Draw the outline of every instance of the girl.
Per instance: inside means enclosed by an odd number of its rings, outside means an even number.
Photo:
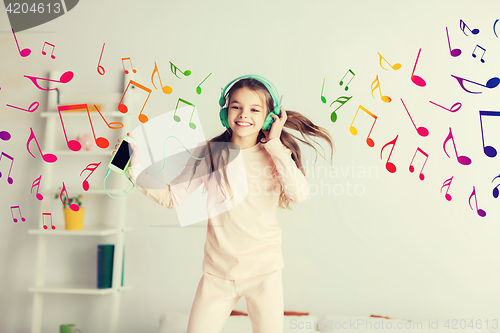
[[[269,81],[257,76],[246,76],[234,83],[226,94],[224,88],[220,103],[221,108],[221,120],[226,129],[222,134],[209,140],[206,147],[198,149],[199,156],[208,156],[204,159],[190,158],[182,174],[161,189],[148,189],[137,184],[138,171],[129,169],[127,173],[139,190],[153,200],[169,208],[176,207],[191,193],[203,183],[208,195],[207,209],[217,212],[209,215],[202,275],[191,310],[187,333],[219,333],[235,305],[242,296],[246,297],[247,309],[254,333],[282,333],[284,309],[282,285],[282,269],[284,265],[281,249],[281,232],[276,215],[278,207],[290,209],[290,202],[299,203],[307,200],[308,188],[301,161],[301,153],[296,139],[315,149],[312,144],[284,131],[283,127],[299,131],[303,138],[315,136],[326,140],[333,151],[333,141],[328,132],[297,112],[285,110],[283,106],[277,107],[277,92]],[[239,146],[245,168],[243,172],[227,163],[230,144]],[[133,154],[130,166],[140,170],[138,149],[132,144]],[[235,205],[230,204],[231,199],[244,192],[243,199]],[[271,130],[261,130],[267,120],[272,122]],[[197,173],[198,177],[193,177],[200,168],[204,168],[206,172]]]

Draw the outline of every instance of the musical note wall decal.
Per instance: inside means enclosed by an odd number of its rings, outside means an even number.
[[[26,57],[30,55],[32,49],[26,48],[22,50],[21,50],[18,43],[14,30],[12,29],[13,34],[15,39],[16,44],[20,54],[22,57]]]
[[[425,160],[419,174],[419,179],[423,181],[425,178],[424,173],[423,175],[423,170],[428,159],[429,155],[424,151],[421,148],[417,147],[417,150],[416,150],[412,159],[409,168],[409,170],[412,174],[414,171],[413,162],[417,152],[419,152],[423,155],[425,156]]]
[[[353,79],[355,75],[355,74],[350,68],[343,77],[339,83],[340,86],[342,86],[344,82],[345,81],[343,81],[346,76],[350,73],[352,76],[348,83],[347,83],[345,87],[345,91],[346,91],[348,90],[348,86]]]
[[[447,188],[445,195],[446,200],[451,201],[452,199],[451,195],[449,194],[448,193],[449,190],[454,176],[452,176],[452,177],[446,180],[443,184],[443,185],[440,190],[440,193],[442,193],[442,189],[446,186]]]
[[[79,206],[75,204],[70,204],[68,192],[67,191],[64,183],[63,181],[63,186],[60,193],[60,199],[63,204],[64,205],[68,204],[71,210],[75,211],[79,211]],[[63,191],[66,195],[66,204],[62,197]]]
[[[463,83],[464,81],[468,82],[484,87],[492,89],[493,88],[497,87],[500,83],[500,78],[496,77],[489,79],[485,85],[472,81],[453,75],[450,75],[456,79],[462,88],[464,90],[469,93],[475,94],[479,94],[483,92],[473,92],[466,89]]]
[[[34,187],[37,187],[36,196],[37,199],[41,201],[42,199],[43,201],[43,195],[39,193],[39,189],[41,181],[42,174],[32,183],[31,192],[32,195],[33,190]]]
[[[411,81],[417,85],[417,86],[424,87],[426,84],[425,80],[422,77],[415,75],[414,74],[418,61],[421,51],[421,49],[420,48],[415,62],[415,63],[411,76]]]
[[[336,123],[337,117],[336,111],[352,98],[353,96],[348,97],[346,96],[341,96],[338,98],[330,104],[330,108],[335,102],[338,102],[340,104],[331,114],[331,121]]]
[[[496,24],[498,23],[499,19],[496,19],[495,23],[494,21],[493,30],[495,35],[498,39],[498,36],[496,32]]]
[[[449,133],[443,144],[443,148],[446,155],[450,158],[446,150],[446,144],[451,138],[453,145],[457,158],[458,162],[463,165],[470,165],[472,161],[471,160],[470,158],[464,155],[460,156],[458,156],[458,154],[454,140],[454,138],[452,133],[451,126],[449,129]]]
[[[30,76],[25,75],[23,76],[29,79],[30,79],[37,88],[44,91],[50,91],[55,90],[58,88],[48,89],[43,88],[38,84],[37,80],[41,80],[46,81],[61,83],[66,83],[70,82],[73,78],[74,77],[74,73],[72,71],[68,71],[64,73],[61,76],[59,81]]]
[[[86,168],[81,171],[80,175],[80,177],[85,170],[92,171],[90,173],[85,179],[82,184],[84,191],[88,191],[89,190],[89,186],[88,179],[97,168],[102,162],[98,163],[92,163],[88,165],[87,166]]]
[[[103,120],[110,129],[120,129],[124,127],[123,123],[119,122],[114,122],[108,123],[104,117],[101,112],[95,104],[94,107],[98,112]]]
[[[179,103],[180,102],[182,102],[193,107],[193,109],[189,122],[189,127],[193,129],[196,129],[196,125],[191,121],[194,114],[195,108],[195,104],[193,104],[183,99],[179,98],[175,108],[174,115],[173,117],[176,122],[180,122],[181,120],[182,119],[178,116],[176,114]]]
[[[492,194],[494,198],[498,198],[499,196],[499,191],[498,186],[499,188],[500,184],[499,184],[493,189]],[[492,181],[493,184],[493,180],[494,182],[496,178],[500,178],[500,175],[496,176]]]
[[[7,131],[0,131],[0,139],[6,141],[10,140],[11,136],[9,132]]]
[[[52,50],[51,57],[53,59],[55,59],[55,56],[53,54],[55,50],[55,45],[51,44],[52,43],[45,42],[42,49],[42,55],[46,55],[47,54],[44,49],[46,45],[48,45],[52,46]]]
[[[169,94],[172,93],[173,89],[169,86],[163,86],[158,68],[157,67],[156,60],[155,62],[155,67],[152,74],[151,79],[153,85],[155,89],[157,89],[154,83],[153,78],[155,73],[157,73],[159,80],[161,88],[162,86],[162,90],[165,94]]]
[[[452,105],[453,106],[449,109],[446,108],[442,106],[431,101],[428,101],[431,103],[448,111],[452,112],[456,112],[461,108],[462,104],[459,102],[456,103]],[[457,107],[455,110],[456,105]]]
[[[99,60],[97,67],[97,71],[100,75],[104,75],[105,74],[105,70],[103,66],[100,65],[101,60],[103,53],[105,45],[105,43],[103,43],[103,45]]]
[[[148,117],[144,114],[143,113],[144,108],[151,94],[152,90],[132,80],[130,80],[119,103],[118,108],[119,111],[123,113],[127,113],[128,111],[128,107],[124,104],[122,104],[123,99],[125,96],[130,85],[131,84],[147,92],[149,94],[148,95],[140,112],[138,116],[139,121],[142,123],[147,123],[148,121]]]
[[[11,211],[12,218],[14,223],[17,223],[18,221],[18,219],[14,217],[13,210],[18,209],[19,215],[23,223],[24,222],[27,220],[23,217],[22,218],[21,209],[20,211],[20,206],[12,206],[10,207]]]
[[[57,161],[57,159],[56,155],[52,154],[43,154],[39,144],[33,131],[31,127],[30,129],[31,133],[28,139],[27,144],[27,149],[30,154],[34,158],[36,158],[31,152],[29,148],[29,146],[32,140],[35,140],[37,146],[44,161],[48,163],[53,163]]]
[[[378,52],[379,56],[380,67],[387,71],[388,71],[382,64],[382,60],[383,60],[394,70],[399,70],[401,68],[401,64],[397,63],[393,65],[392,65],[379,53]]]
[[[483,58],[485,54],[486,51],[487,50],[482,47],[478,45],[477,44],[473,51],[472,55],[475,59],[476,57],[476,56],[475,52],[478,47],[483,50],[483,54],[480,60],[483,63],[485,63],[485,60]]]
[[[7,180],[9,184],[13,184],[13,178],[10,176],[12,169],[14,158],[7,154],[3,152],[0,155],[0,161],[3,159],[1,158],[5,156],[5,158],[10,160],[10,167],[9,172],[7,178]],[[0,171],[0,178],[2,178],[2,174]]]
[[[374,120],[370,130],[367,137],[366,142],[369,147],[374,147],[375,143],[374,142],[370,137],[370,135],[376,122],[377,118],[378,117],[362,106],[360,104],[359,106],[352,121],[349,129],[352,135],[357,135],[358,133],[357,128],[353,126],[353,124],[357,116],[358,112],[360,109],[365,112],[369,115],[374,118]]]
[[[391,162],[389,162],[391,156],[397,140],[399,135],[397,135],[396,138],[390,141],[383,146],[380,153],[380,158],[383,159],[382,156],[383,151],[387,145],[392,145],[392,147],[387,160],[385,166],[388,172],[393,173],[397,172],[396,171],[396,165]]]
[[[446,26],[446,29],[447,37],[450,53],[450,55],[453,57],[457,57],[461,54],[461,50],[457,48],[452,50],[449,37],[448,30]]]
[[[55,226],[52,223],[52,217],[51,213],[42,213],[42,217],[43,227],[46,231],[48,228],[49,227],[45,224],[45,220],[44,218],[45,216],[49,216],[50,218],[51,229],[54,230],[55,230]]]
[[[472,30],[468,27],[462,19],[460,21],[460,28],[464,33],[467,37],[468,36],[466,32],[465,31],[466,27],[472,34],[476,35],[480,32],[477,28]]]
[[[372,96],[375,100],[375,98],[373,94],[374,90],[378,88],[380,93],[381,99],[383,101],[387,103],[389,103],[391,102],[391,98],[388,96],[383,96],[381,90],[380,84],[379,82],[378,75],[377,75],[375,80],[372,82],[371,87],[372,92]]]
[[[484,142],[484,135],[482,117],[485,116],[500,116],[500,111],[479,111],[480,119],[480,125],[482,140],[483,146],[483,150],[486,156],[490,157],[494,157],[498,154],[495,148],[491,146],[486,146]]]
[[[7,106],[24,111],[31,112],[29,113],[36,111],[39,105],[40,104],[36,101],[35,101],[27,108],[29,109],[25,109],[10,105],[6,104],[6,106]]]
[[[132,64],[131,59],[130,57],[126,58],[122,58],[122,64],[125,74],[129,74],[129,71],[125,69],[124,61],[127,60],[129,60],[131,69],[132,69],[133,73],[136,73],[137,71],[138,70],[134,69]]]
[[[177,75],[177,71],[178,71],[185,76],[187,76],[191,75],[192,72],[190,70],[182,71],[176,66],[171,62],[170,61],[171,69],[172,73],[178,78],[180,79],[181,78]]]
[[[326,104],[326,99],[323,95],[323,93],[325,81],[326,78],[324,78],[321,92],[321,101]]]
[[[91,118],[89,109],[87,104],[78,104],[74,105],[68,105],[58,106],[58,110],[60,117],[62,126],[68,146],[71,150],[75,151],[79,151],[81,149],[81,145],[78,141],[74,140],[67,141],[67,138],[61,114],[61,111],[76,110],[81,110],[85,109],[87,112],[92,131],[96,145],[101,148],[106,148],[109,146],[109,142],[106,138],[102,137],[97,138],[94,131],[93,124]]]
[[[64,122],[62,116],[61,111],[70,110],[72,106],[58,106],[58,111],[62,127],[62,128],[68,148],[73,151],[79,151],[81,148],[81,143],[76,140],[68,140],[67,134],[65,130]]]
[[[477,197],[475,190],[475,186],[473,186],[473,190],[469,198],[469,205],[472,210],[473,210],[473,208],[471,204],[471,198],[474,196],[476,207],[477,214],[481,217],[485,217],[486,216],[486,212],[482,209],[480,209],[478,208]]]
[[[419,127],[417,128],[404,102],[401,97],[401,101],[406,110],[409,117],[414,126],[417,131],[418,134],[423,137],[426,137],[429,133],[428,129],[424,127]]]
[[[207,78],[211,76],[212,73],[210,73],[196,88],[196,92],[199,96],[200,95],[202,91],[201,88],[201,84],[203,84],[203,83]]]

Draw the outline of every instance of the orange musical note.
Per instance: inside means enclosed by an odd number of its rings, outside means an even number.
[[[83,180],[82,186],[85,191],[88,191],[89,187],[88,179],[97,168],[102,162],[98,163],[92,163],[87,166],[80,174],[80,176],[81,176],[83,172],[87,170],[91,171],[90,173],[84,181]]]
[[[459,110],[461,108],[462,104],[459,102],[456,103],[449,109],[446,108],[431,101],[429,101],[429,102],[446,110],[451,112],[455,112]],[[455,108],[454,110],[455,106],[459,106],[456,109]]]
[[[130,65],[133,72],[134,73],[138,72],[137,71],[135,68],[134,70],[131,60],[130,56],[129,58],[122,58],[122,64],[125,74],[128,74],[129,72],[130,71],[126,70],[125,71],[124,60],[128,60],[130,61]]]
[[[341,107],[354,96],[349,97],[345,96],[342,96],[338,98],[330,104],[330,108],[333,104],[333,103],[337,102],[340,104],[331,114],[331,121],[336,123],[337,117],[336,111]]]
[[[7,177],[7,180],[9,184],[13,184],[13,178],[10,176],[12,169],[14,158],[3,152],[0,155],[0,162],[3,156],[4,156],[8,159],[10,159],[11,163],[9,173]],[[0,171],[0,178],[2,177],[2,173]]]
[[[482,47],[478,45],[477,44],[473,51],[472,55],[475,59],[476,57],[475,51],[477,47],[478,49],[478,47],[483,50],[483,54],[480,60],[483,64],[485,61],[483,58],[485,54],[486,50]]]
[[[35,101],[27,108],[29,109],[25,109],[10,105],[6,104],[8,106],[17,109],[25,111],[30,112],[30,113],[36,111],[39,105],[40,104],[36,101]]]
[[[47,216],[51,217],[50,218],[51,228],[53,230],[55,230],[55,226],[52,223],[52,217],[51,213],[42,213],[42,217],[43,227],[45,230],[48,229],[47,225],[45,223],[44,217]]]
[[[362,106],[360,105],[358,108],[352,121],[349,129],[352,135],[357,135],[358,133],[357,129],[353,126],[354,120],[355,120],[359,110],[361,109],[369,115],[373,117],[374,119],[372,126],[368,134],[366,141],[368,145],[368,146],[372,147],[374,146],[374,142],[370,137],[370,135],[377,119],[377,116],[372,113],[368,110]]]
[[[185,76],[189,76],[192,72],[189,70],[187,70],[183,72],[176,66],[171,62],[170,61],[171,66],[171,70],[174,75],[180,79],[179,75],[178,77],[177,75],[177,71],[178,71]]]
[[[349,72],[352,76],[348,83],[347,83],[345,87],[345,91],[349,90],[348,89],[348,86],[352,80],[354,78],[355,74],[350,68],[346,73],[341,80],[339,84],[341,86],[343,85],[343,81],[345,77],[346,77]]]
[[[461,50],[457,48],[452,50],[451,47],[448,31],[447,26],[446,28],[447,38],[449,46],[450,54],[452,57],[456,57],[460,55],[461,54]]]
[[[202,85],[204,81],[210,76],[211,76],[212,73],[211,73],[197,86],[196,91],[198,95],[200,95],[202,90],[201,89],[201,83]],[[322,99],[322,101],[324,97],[322,96],[323,97]],[[326,103],[326,99],[325,102],[323,103]]]
[[[467,37],[468,36],[465,32],[465,28],[467,28],[471,33],[475,35],[479,33],[480,32],[477,28],[472,30],[468,27],[462,19],[460,21],[460,28],[464,33]]]
[[[391,162],[389,162],[391,156],[397,140],[398,136],[397,134],[396,138],[387,143],[382,147],[380,155],[382,160],[382,153],[385,147],[389,145],[392,145],[392,149],[391,150],[385,166],[388,172],[389,171],[391,173],[395,173],[396,171],[396,165]]]
[[[412,164],[417,152],[419,152],[423,154],[426,158],[423,164],[422,168],[420,172],[419,177],[420,180],[424,180],[425,176],[424,177],[423,170],[424,168],[426,163],[429,156],[428,154],[418,147],[412,159],[409,167],[409,171],[412,173],[414,172],[414,168]]]
[[[442,187],[441,188],[440,193],[442,193],[442,189],[446,186],[448,187],[446,191],[445,196],[446,200],[451,201],[452,199],[451,195],[449,194],[448,193],[452,181],[454,176],[452,176],[452,177],[448,179],[444,182]]]
[[[454,147],[458,162],[463,165],[470,165],[472,161],[471,160],[470,158],[464,155],[462,156],[458,156],[458,154],[452,133],[451,126],[449,129],[449,133],[443,144],[443,148],[445,152],[446,155],[450,158],[450,157],[446,151],[446,149],[445,147],[447,142],[451,139]]]
[[[101,148],[106,148],[109,146],[109,142],[106,138],[102,137],[97,138],[94,131],[93,124],[91,118],[89,109],[87,104],[79,104],[75,105],[70,105],[58,106],[58,109],[63,129],[66,139],[69,148],[74,151],[78,151],[81,149],[81,145],[78,141],[74,140],[68,141],[67,139],[66,132],[64,128],[64,125],[62,120],[61,111],[76,110],[81,110],[85,109],[87,112],[92,131],[96,145]]]
[[[473,186],[473,190],[469,198],[469,205],[472,210],[473,210],[471,203],[471,199],[474,195],[476,207],[477,213],[479,216],[484,217],[486,216],[486,212],[482,209],[479,209],[478,206],[477,201],[477,197],[475,191],[475,186]]]
[[[53,50],[52,48],[51,58],[54,59],[55,59],[55,56],[53,54],[55,50],[55,45],[51,44],[52,43],[45,42],[42,49],[42,54],[45,55],[47,54],[44,50],[45,45],[49,45],[52,46]]]
[[[21,209],[20,211],[20,206],[11,206],[10,209],[11,209],[11,213],[13,220],[13,222],[17,223],[18,221],[18,219],[14,217],[13,210],[17,208],[21,219],[23,223],[24,222],[27,220],[23,217],[22,218]]]
[[[420,48],[416,59],[416,60],[411,76],[411,81],[417,85],[417,86],[424,87],[426,84],[425,80],[419,76],[415,75],[414,74],[418,61],[420,54],[421,50]]]
[[[39,193],[39,189],[41,181],[42,174],[32,183],[31,191],[31,195],[33,190],[33,189],[36,185],[37,189],[36,194],[36,198],[41,201],[42,199],[43,201],[43,195]]]
[[[67,203],[69,206],[71,210],[75,211],[79,211],[79,206],[75,204],[70,204],[69,201],[69,196],[67,190],[66,190],[64,182],[63,181],[63,186],[61,191],[60,194],[60,199],[64,206],[66,206],[66,204],[62,197],[63,192],[65,192],[66,196]]]
[[[28,139],[27,144],[27,149],[30,154],[35,158],[35,157],[31,152],[29,148],[29,145],[33,139],[34,139],[40,152],[42,157],[45,162],[49,163],[53,163],[57,161],[57,157],[53,154],[43,154],[38,142],[32,129],[31,127],[30,129],[31,133]]]
[[[37,82],[37,80],[41,80],[53,82],[62,83],[67,83],[71,81],[74,76],[74,74],[72,71],[68,71],[64,73],[61,76],[59,81],[30,76],[25,75],[23,76],[31,80],[36,87],[41,90],[46,91],[56,90],[58,88],[46,89],[42,88]]]
[[[96,105],[94,105],[95,108],[98,112],[103,120],[110,129],[119,129],[124,127],[123,123],[119,122],[114,122],[108,123]]]
[[[126,105],[122,103],[124,97],[130,85],[131,84],[147,92],[148,92],[148,96],[145,101],[143,106],[138,116],[139,121],[143,123],[147,123],[148,121],[148,117],[144,114],[142,114],[142,113],[151,94],[152,90],[132,80],[130,80],[120,101],[118,106],[118,110],[123,113],[129,112],[128,111],[128,109]]]
[[[189,127],[193,129],[196,129],[196,125],[191,121],[194,114],[195,108],[195,104],[193,104],[187,101],[180,98],[179,98],[175,109],[173,117],[176,122],[180,122],[181,121],[180,117],[176,115],[177,109],[180,101],[181,102],[182,102],[193,107],[193,109],[190,120],[189,121]]]
[[[375,80],[372,82],[371,87],[372,93],[372,97],[375,98],[373,94],[374,90],[378,88],[379,90],[382,101],[387,102],[385,103],[389,103],[391,102],[391,98],[388,96],[383,96],[381,90],[379,82],[378,75],[377,75]]]
[[[173,89],[169,86],[163,86],[161,80],[160,74],[158,69],[157,67],[156,60],[155,62],[155,67],[153,72],[151,78],[152,83],[155,88],[156,89],[157,89],[154,83],[153,79],[155,72],[156,74],[157,72],[160,83],[160,86],[162,86],[162,90],[165,94],[169,94],[172,93]]]
[[[424,127],[419,127],[417,128],[406,106],[401,97],[401,101],[406,110],[408,115],[409,115],[410,119],[414,126],[417,131],[418,134],[423,137],[426,137],[429,133],[428,129]]]
[[[382,66],[382,60],[383,60],[394,70],[399,70],[401,68],[401,64],[397,63],[393,65],[391,65],[379,52],[379,59],[380,65],[383,69],[388,71],[389,70]]]
[[[24,48],[26,49],[21,50],[18,43],[14,30],[12,29],[13,34],[16,42],[16,44],[20,54],[22,57],[26,57],[30,55],[31,51],[29,48]]]
[[[105,71],[104,67],[100,65],[101,60],[103,53],[105,45],[105,43],[103,43],[102,51],[101,52],[99,61],[97,67],[97,71],[100,75],[104,75],[105,73]],[[102,74],[101,72],[102,69]]]

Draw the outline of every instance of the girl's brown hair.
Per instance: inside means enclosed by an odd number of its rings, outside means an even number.
[[[299,170],[305,175],[304,169],[302,165],[300,148],[296,139],[318,151],[311,143],[310,137],[319,137],[327,141],[331,148],[331,159],[333,159],[334,144],[329,132],[325,129],[316,125],[299,112],[286,110],[287,119],[283,127],[298,131],[301,135],[303,139],[296,136],[283,129],[281,133],[280,140],[284,146],[291,151],[291,156]],[[229,143],[232,135],[232,129],[228,130],[208,141],[206,146],[200,156],[209,156],[205,159],[208,167],[209,178],[215,175],[219,187],[224,194],[220,173],[214,171],[221,170],[225,185],[231,193],[231,187],[227,180],[226,167],[228,162],[229,151],[228,144],[222,144],[211,145],[211,143]],[[238,89],[243,88],[247,88],[256,92],[263,97],[266,105],[266,118],[270,111],[274,109],[274,101],[264,84],[255,79],[250,78],[246,78],[238,81],[230,88],[227,94],[228,101],[230,101],[232,94]],[[279,199],[279,207],[290,209],[290,201],[282,190]],[[266,143],[266,136],[262,130],[258,133],[257,142]],[[201,160],[197,160],[194,165],[192,179]],[[281,119],[281,112],[279,116]]]

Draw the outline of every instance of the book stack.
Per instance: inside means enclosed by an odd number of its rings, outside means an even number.
[[[114,244],[102,244],[98,245],[97,260],[97,288],[101,289],[108,288],[112,288],[113,269],[114,257]],[[124,252],[123,250],[122,270],[122,274],[121,285],[123,286],[124,260]]]

